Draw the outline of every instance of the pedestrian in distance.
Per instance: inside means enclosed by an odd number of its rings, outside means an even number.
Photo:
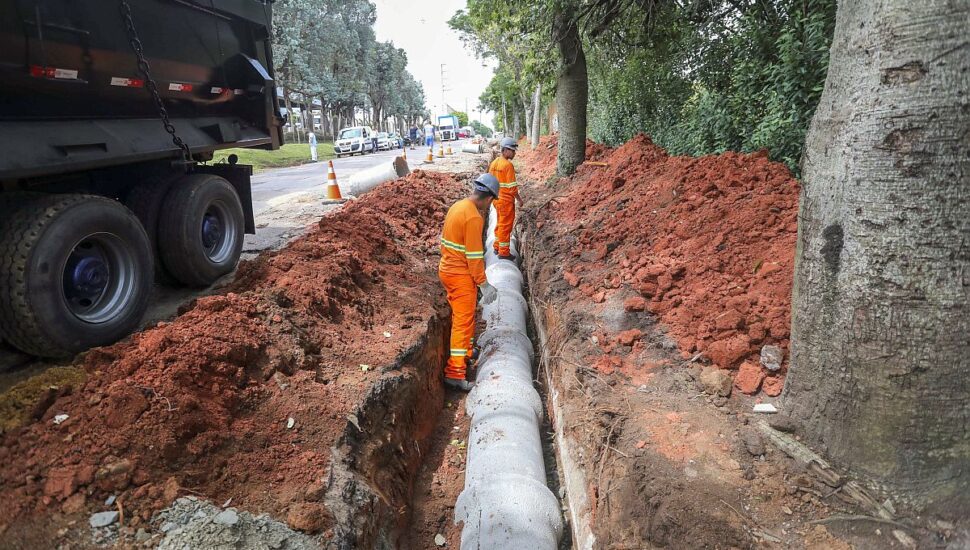
[[[496,177],[500,185],[500,193],[494,205],[497,216],[495,233],[494,250],[500,259],[509,260],[516,260],[510,251],[511,238],[515,217],[517,203],[520,207],[523,203],[516,179],[515,169],[511,161],[515,156],[517,149],[517,143],[513,138],[507,137],[500,141],[501,153],[489,166],[489,173]]]
[[[435,132],[434,126],[429,122],[424,125],[425,143],[426,146],[433,148],[434,144],[434,140]]]
[[[410,146],[411,149],[414,150],[418,139],[419,130],[415,124],[412,124],[409,130]]]
[[[317,139],[314,132],[309,132],[308,137],[311,159],[312,162],[316,162],[318,159],[317,144]]]
[[[497,297],[497,289],[488,282],[485,274],[483,232],[484,224],[483,212],[487,212],[493,201],[499,194],[499,182],[493,175],[485,173],[475,179],[472,193],[449,208],[444,221],[440,245],[439,277],[446,291],[452,315],[449,355],[445,369],[445,386],[467,392],[474,386],[466,380],[467,367],[478,357],[474,347],[475,319],[477,296],[481,292],[481,304],[486,305],[492,303]]]

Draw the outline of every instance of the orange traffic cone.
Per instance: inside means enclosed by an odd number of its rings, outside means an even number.
[[[407,160],[407,152],[406,154],[407,149],[405,148],[406,149],[402,149],[402,156],[404,160]]]
[[[439,151],[437,156],[440,158],[442,158],[446,155],[444,155],[444,150],[443,145],[439,147]]]
[[[433,149],[429,147],[429,151],[426,160],[427,163],[432,163],[434,162]]]
[[[333,162],[329,160],[328,165],[327,185],[326,192],[326,201],[342,201],[344,200],[341,195],[334,169]]]
[[[450,156],[451,154],[452,156],[453,152],[451,147],[450,144],[447,150],[446,154]]]

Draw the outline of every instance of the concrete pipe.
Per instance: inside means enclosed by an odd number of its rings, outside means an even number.
[[[468,153],[482,153],[484,150],[483,145],[480,143],[465,142],[462,146],[461,151]]]
[[[407,175],[411,172],[406,161],[401,157],[396,157],[391,163],[383,163],[368,169],[359,172],[350,177],[345,189],[346,194],[357,197],[371,190],[381,183],[399,178]]]
[[[487,550],[518,548],[557,550],[563,527],[559,502],[547,487],[540,432],[543,414],[541,398],[533,385],[532,363],[534,350],[526,331],[527,303],[522,294],[523,277],[515,263],[497,258],[491,248],[494,237],[495,213],[492,209],[486,247],[486,276],[498,290],[498,299],[482,308],[488,326],[479,339],[481,350],[475,385],[466,402],[470,423],[464,489],[456,502],[455,520],[464,522],[461,541],[461,548]]]

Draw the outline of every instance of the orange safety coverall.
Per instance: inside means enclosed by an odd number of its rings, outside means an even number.
[[[500,186],[499,198],[493,202],[497,215],[494,248],[498,255],[510,255],[511,234],[515,218],[515,200],[519,192],[513,163],[503,157],[498,157],[489,165],[489,172],[498,179]]]
[[[444,221],[440,249],[439,277],[447,293],[447,298],[452,311],[452,322],[449,357],[445,371],[446,378],[465,379],[466,357],[471,355],[475,329],[475,317],[477,301],[477,287],[486,281],[482,236],[484,220],[475,204],[467,198],[455,203],[449,210]]]

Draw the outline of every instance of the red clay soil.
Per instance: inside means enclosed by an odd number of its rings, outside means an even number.
[[[228,294],[198,299],[183,315],[113,346],[94,350],[78,360],[88,374],[86,382],[52,404],[40,421],[4,435],[0,449],[0,501],[5,502],[0,532],[16,537],[22,526],[59,512],[74,513],[89,510],[110,495],[117,495],[130,527],[146,521],[154,511],[184,494],[200,495],[220,504],[231,497],[233,504],[254,512],[267,512],[309,532],[327,529],[319,500],[334,439],[347,425],[347,415],[369,387],[382,377],[378,366],[389,364],[424,332],[444,299],[435,275],[439,229],[448,206],[461,195],[463,186],[449,175],[417,171],[403,180],[409,192],[401,193],[398,186],[382,186],[321,220],[318,227],[286,248],[242,265]],[[57,426],[51,419],[61,413],[70,417]]]
[[[521,144],[517,158],[524,168],[520,174],[531,181],[544,182],[555,174],[557,150],[558,134],[542,135],[538,145],[534,148],[525,148]],[[603,161],[612,151],[606,146],[586,139],[586,161],[599,162]]]
[[[583,164],[573,177],[560,180],[553,185],[562,188],[538,216],[537,226],[549,219],[563,225],[572,245],[572,258],[564,258],[564,280],[599,304],[616,293],[626,296],[624,306],[629,311],[649,310],[659,317],[687,360],[700,354],[722,369],[741,369],[735,385],[747,393],[780,394],[785,364],[779,374],[767,376],[759,364],[760,349],[767,344],[780,346],[787,354],[790,325],[790,304],[797,225],[796,221],[799,185],[784,165],[770,161],[764,153],[747,154],[731,153],[701,157],[672,157],[641,134],[607,155],[605,167]],[[636,339],[633,334],[600,334],[597,340],[606,357],[597,364],[608,370],[620,360],[611,353]],[[539,173],[544,173],[555,154],[554,148],[543,152],[541,144],[530,158],[540,158]]]

